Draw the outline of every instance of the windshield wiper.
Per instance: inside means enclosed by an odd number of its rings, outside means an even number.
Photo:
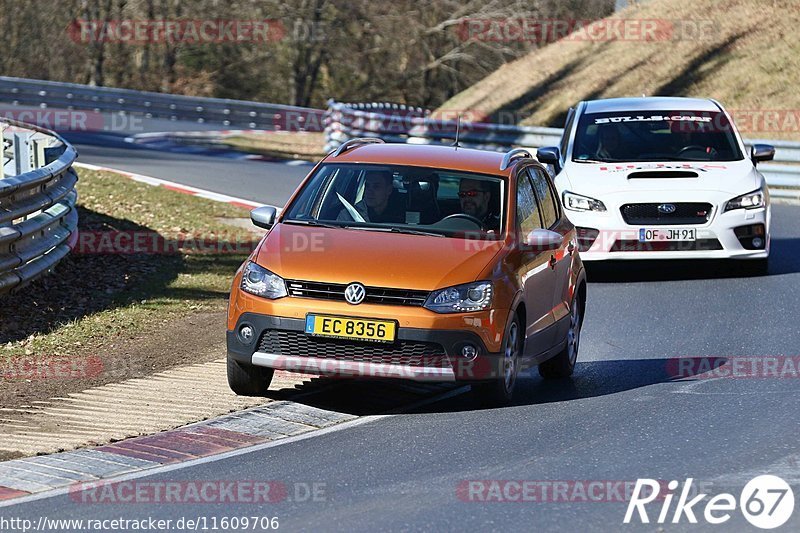
[[[600,163],[610,163],[614,161],[599,160],[593,159],[574,159],[573,161],[577,163],[589,163],[593,164]]]
[[[390,231],[397,233],[417,235],[441,237],[445,237],[445,235],[440,233],[430,232],[418,230],[408,229],[404,229],[392,227]]]
[[[285,220],[281,222],[288,224],[304,225],[309,226],[331,228],[336,229],[340,229],[345,227],[345,226],[326,223],[315,220],[293,219]]]
[[[421,231],[422,230],[405,229],[393,227],[380,227],[358,226],[346,226],[347,229],[353,229],[367,231],[374,231],[378,232],[407,234],[427,236],[444,237],[446,236],[440,233]]]
[[[378,227],[364,226],[342,225],[338,225],[321,222],[316,220],[294,219],[281,221],[284,223],[338,229],[348,229],[368,231],[387,232],[409,234],[440,237],[445,237],[445,235],[440,233],[422,231],[420,230],[406,229],[391,227]]]

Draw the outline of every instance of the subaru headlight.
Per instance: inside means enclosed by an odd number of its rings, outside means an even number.
[[[752,209],[764,207],[766,204],[766,194],[764,190],[760,189],[735,198],[727,202],[724,211],[726,212],[731,210],[744,208],[745,209]]]
[[[433,291],[425,302],[424,307],[438,313],[459,313],[486,310],[492,305],[492,282],[482,281],[455,286]]]
[[[563,194],[563,204],[566,209],[576,211],[595,211],[602,212],[606,211],[605,205],[599,200],[565,191]]]
[[[241,284],[241,289],[248,293],[262,297],[271,299],[275,299],[287,296],[286,286],[284,280],[279,276],[253,262],[248,262],[243,272]]]

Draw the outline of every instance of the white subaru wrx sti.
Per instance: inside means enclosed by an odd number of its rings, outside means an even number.
[[[583,261],[619,259],[666,259],[727,258],[746,259],[754,272],[766,273],[770,243],[770,209],[767,185],[763,176],[756,168],[757,163],[774,158],[774,147],[757,144],[748,151],[726,111],[714,100],[659,97],[645,97],[585,101],[570,109],[560,147],[540,148],[536,156],[541,162],[553,165],[556,175],[555,182],[569,218],[578,227],[579,247]]]

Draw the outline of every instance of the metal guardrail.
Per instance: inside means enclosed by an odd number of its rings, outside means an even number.
[[[397,142],[415,144],[453,144],[459,127],[459,143],[462,147],[506,151],[512,147],[536,148],[559,145],[563,129],[470,122],[437,119],[432,117],[429,111],[392,104],[378,103],[347,104],[329,100],[325,121],[326,151],[332,150],[351,138],[362,137],[378,137],[388,142]],[[778,197],[799,198],[800,192],[791,188],[800,188],[800,142],[755,139],[744,141],[748,146],[757,143],[772,144],[776,149],[775,162],[759,165],[759,170],[764,174],[771,189],[771,195]]]
[[[405,142],[413,144],[453,144],[458,128],[460,146],[505,151],[511,146],[536,147],[558,144],[563,130],[557,128],[533,127],[462,121],[460,125],[454,120],[444,120],[436,118],[429,111],[392,104],[347,104],[329,100],[325,122],[326,150],[333,149],[350,138],[369,136],[377,136],[388,142]]]
[[[77,156],[76,150],[60,136],[48,130],[11,120],[3,120],[0,124],[3,142],[3,173],[0,179],[0,294],[19,289],[35,279],[49,272],[70,252],[77,239],[78,216],[75,206],[77,195],[75,188],[78,177],[72,166]]]
[[[300,131],[322,131],[325,111],[321,110],[294,106],[237,100],[188,96],[48,81],[0,76],[0,101],[20,105],[87,110],[97,112],[117,112],[141,114],[146,117],[190,121],[256,129]]]

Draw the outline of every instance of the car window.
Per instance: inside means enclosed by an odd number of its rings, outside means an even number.
[[[573,161],[634,162],[684,161],[734,161],[743,159],[735,134],[734,127],[723,112],[677,111],[633,111],[584,114],[579,120],[573,150]]]
[[[411,166],[346,163],[321,165],[296,198],[287,208],[283,221],[319,221],[352,229],[369,226],[440,233],[449,237],[463,236],[464,232],[485,234],[490,238],[500,238],[503,231],[505,183],[504,178],[458,171]]]
[[[517,221],[521,238],[525,237],[533,230],[542,228],[542,222],[539,207],[529,179],[526,170],[519,175],[517,182]]]
[[[556,204],[556,199],[547,177],[539,168],[535,169],[529,169],[530,177],[532,181],[537,198],[539,200],[543,224],[545,228],[550,228],[555,225],[559,215],[559,210]]]
[[[293,202],[294,216],[298,218],[312,218],[323,197],[328,196],[334,192],[337,182],[339,188],[343,188],[344,183],[350,180],[336,176],[344,169],[332,167],[320,169],[312,178]]]

